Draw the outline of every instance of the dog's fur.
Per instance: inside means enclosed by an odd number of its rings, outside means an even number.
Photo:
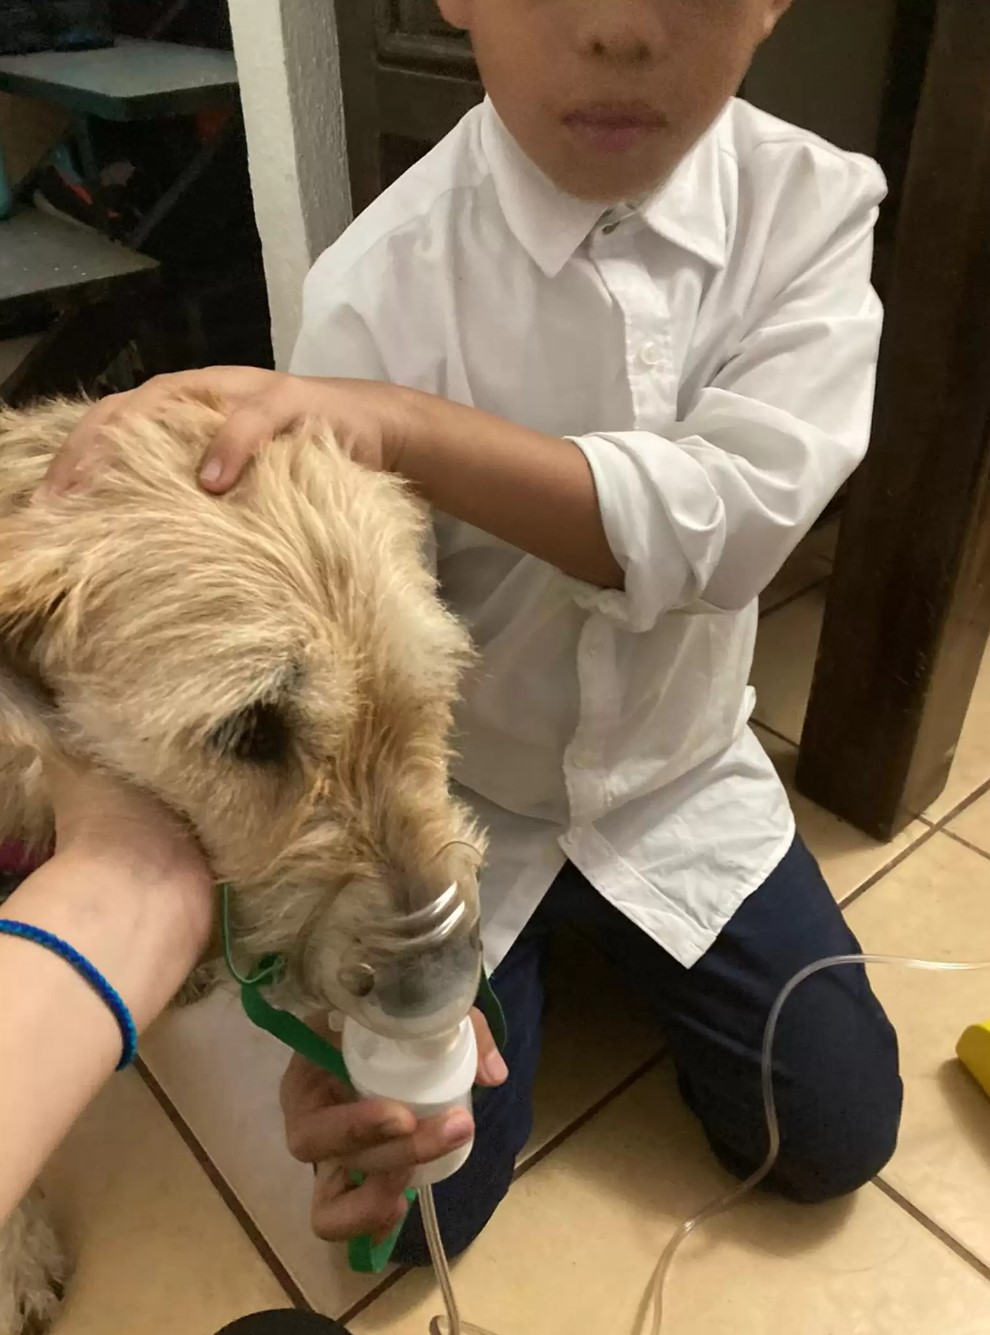
[[[449,734],[460,674],[471,658],[466,632],[440,604],[423,552],[424,510],[397,480],[359,467],[316,430],[301,430],[270,445],[228,497],[210,497],[196,485],[196,465],[223,419],[214,405],[178,401],[165,420],[131,420],[107,433],[104,457],[85,488],[62,498],[35,495],[48,464],[87,406],[61,401],[25,411],[0,410],[0,838],[46,845],[53,828],[41,761],[50,751],[84,757],[157,795],[195,827],[218,879],[234,885],[232,926],[244,962],[278,951],[288,963],[280,1001],[295,1008],[328,1004],[325,939],[330,908],[342,885],[359,877],[373,891],[384,878],[422,878],[452,840],[480,845],[478,833],[448,792]],[[18,1335],[49,1323],[64,1264],[33,1201],[0,1232],[0,1335]]]

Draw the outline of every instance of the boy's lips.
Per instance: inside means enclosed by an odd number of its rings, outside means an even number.
[[[663,125],[663,117],[646,103],[595,103],[573,110],[563,117],[563,124],[591,147],[604,152],[621,152],[638,145],[645,139],[659,131]]]

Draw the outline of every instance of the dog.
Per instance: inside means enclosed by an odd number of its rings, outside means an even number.
[[[232,886],[231,933],[246,964],[276,952],[287,962],[278,1001],[293,1010],[327,1007],[332,986],[326,949],[334,902],[344,886],[437,876],[456,879],[464,846],[482,852],[482,835],[449,790],[453,709],[472,654],[467,631],[441,604],[427,553],[429,515],[401,481],[358,466],[318,427],[303,427],[270,444],[231,493],[216,498],[198,488],[195,467],[224,419],[219,404],[179,399],[160,418],[135,418],[107,431],[101,461],[84,488],[61,497],[38,491],[51,459],[88,407],[85,402],[58,400],[24,410],[0,409],[0,838],[45,849],[53,835],[42,762],[47,754],[83,758],[154,794],[194,827],[218,881]],[[51,1324],[68,1267],[34,1191],[0,1232],[0,1335],[28,1335]],[[197,973],[197,988],[218,974],[219,948]]]

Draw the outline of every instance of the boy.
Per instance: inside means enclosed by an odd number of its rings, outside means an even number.
[[[475,1238],[506,1191],[527,1132],[540,1029],[540,964],[547,935],[565,920],[586,929],[647,998],[664,1030],[684,1094],[722,1163],[739,1176],[759,1165],[767,1149],[759,1081],[760,1039],[771,1003],[784,983],[809,961],[857,948],[795,827],[781,783],[746,724],[754,702],[748,686],[759,594],[865,452],[881,314],[870,284],[872,230],[884,187],[877,167],[731,100],[755,52],[790,0],[439,0],[446,19],[470,32],[490,99],[369,209],[312,269],[291,377],[233,368],[169,378],[99,407],[57,468],[65,486],[106,418],[179,389],[211,388],[228,397],[234,412],[202,469],[203,486],[226,491],[257,447],[298,416],[325,418],[365,465],[402,472],[435,508],[438,570],[445,597],[470,626],[483,658],[463,700],[457,780],[492,836],[482,889],[486,955],[509,1019],[508,1072],[485,1035],[476,1148],[466,1168],[437,1192],[446,1238],[454,1254]],[[861,970],[846,969],[811,979],[784,1011],[776,1052],[783,1147],[772,1185],[792,1199],[817,1202],[857,1189],[884,1165],[895,1146],[901,1099],[896,1040]],[[338,1105],[327,1081],[297,1060],[282,1088],[291,1148],[303,1160],[330,1162],[317,1187],[313,1223],[325,1238],[391,1229],[411,1167],[471,1133],[459,1120],[416,1126],[407,1111],[377,1103]],[[405,1226],[396,1259],[426,1260],[419,1219]],[[351,1168],[371,1174],[361,1189],[348,1188]]]

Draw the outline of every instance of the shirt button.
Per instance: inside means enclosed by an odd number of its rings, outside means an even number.
[[[573,756],[573,762],[578,768],[585,769],[590,768],[594,763],[595,758],[593,753],[589,749],[583,748],[575,752]]]
[[[649,367],[657,366],[662,360],[663,355],[660,347],[655,341],[649,341],[641,347],[639,355],[642,363]]]

